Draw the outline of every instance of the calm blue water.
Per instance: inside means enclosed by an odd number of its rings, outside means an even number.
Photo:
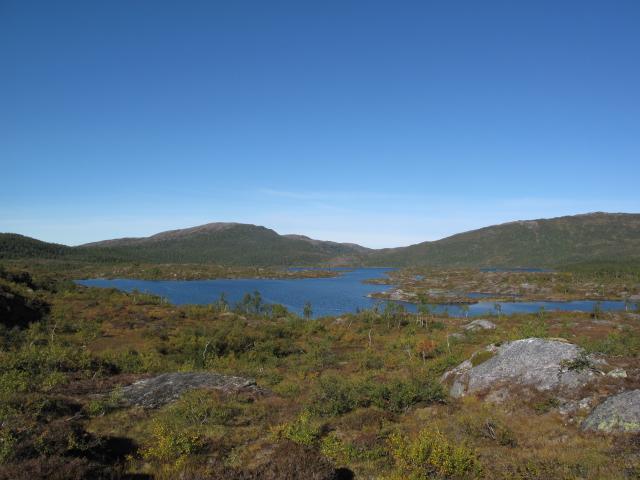
[[[264,302],[281,304],[291,311],[301,315],[306,301],[311,302],[314,317],[337,315],[362,309],[372,308],[376,302],[366,296],[370,293],[384,291],[390,287],[383,285],[371,285],[362,282],[367,279],[384,277],[391,268],[369,268],[356,270],[335,269],[341,272],[340,276],[331,278],[287,279],[228,279],[177,281],[153,281],[126,279],[117,279],[109,280],[101,279],[81,280],[76,283],[87,286],[116,288],[127,291],[137,290],[154,294],[167,298],[174,304],[206,304],[215,302],[223,292],[231,304],[241,301],[244,294],[259,291]]]
[[[367,297],[368,294],[387,290],[389,286],[361,283],[367,279],[383,277],[391,268],[365,268],[347,271],[341,270],[341,276],[332,278],[292,279],[226,279],[183,281],[156,281],[125,279],[99,279],[81,280],[77,282],[82,285],[96,287],[115,288],[126,291],[136,290],[150,293],[167,298],[174,304],[207,304],[215,302],[223,292],[230,303],[239,302],[245,294],[259,291],[265,303],[279,303],[301,316],[305,302],[311,302],[314,317],[334,316],[374,307],[379,301]],[[542,306],[547,311],[559,310],[566,311],[593,311],[595,301],[574,301],[572,302],[501,302],[502,314],[538,312]],[[469,315],[474,316],[495,313],[494,302],[480,302],[469,306]],[[441,313],[446,311],[453,316],[464,316],[459,305],[437,305],[434,310]],[[600,303],[603,310],[624,310],[624,301],[605,301]],[[416,312],[416,305],[403,303],[407,310]]]

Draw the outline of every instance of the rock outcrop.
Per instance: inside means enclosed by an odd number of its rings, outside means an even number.
[[[151,378],[138,381],[122,389],[122,395],[124,403],[148,408],[156,408],[176,400],[185,392],[196,389],[208,389],[221,391],[227,393],[244,392],[260,394],[265,392],[257,386],[255,380],[240,377],[230,376],[209,372],[178,372],[162,374]]]
[[[609,433],[635,433],[640,432],[640,390],[633,390],[608,397],[604,402],[597,406],[585,420],[582,424],[583,430],[599,431]]]
[[[540,391],[556,390],[565,392],[578,389],[596,378],[597,374],[591,366],[592,359],[587,358],[580,347],[559,339],[550,340],[537,338],[531,338],[505,343],[497,347],[492,345],[443,375],[441,380],[450,385],[450,394],[454,397],[460,397],[470,393],[489,393],[492,400],[501,400],[512,390],[530,389]]]

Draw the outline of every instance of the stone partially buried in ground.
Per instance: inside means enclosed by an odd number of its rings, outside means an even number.
[[[596,378],[596,373],[589,366],[590,360],[579,347],[559,339],[551,340],[536,338],[530,338],[504,343],[498,347],[490,346],[443,375],[441,380],[451,386],[450,393],[453,397],[460,397],[470,393],[488,392],[491,400],[499,400],[506,396],[510,390],[527,388],[539,391],[559,390],[564,392],[578,389]]]
[[[464,326],[464,330],[468,331],[489,330],[495,329],[496,325],[492,322],[488,320],[484,319],[476,319]]]
[[[260,394],[265,392],[256,385],[255,380],[246,378],[225,375],[209,372],[177,372],[163,374],[150,378],[138,381],[122,389],[123,400],[126,404],[140,406],[147,408],[156,408],[179,399],[182,394],[190,390],[199,389],[217,390],[226,393],[244,392]]]
[[[635,433],[640,432],[640,390],[633,390],[608,397],[604,402],[597,406],[585,420],[582,424],[583,430],[599,431],[609,433]]]

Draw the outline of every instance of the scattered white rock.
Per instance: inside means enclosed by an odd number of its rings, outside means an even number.
[[[615,378],[627,378],[627,373],[624,369],[620,368],[615,368],[607,373],[607,376]]]
[[[465,331],[489,330],[495,329],[496,325],[492,322],[488,320],[484,319],[476,319],[464,326]]]

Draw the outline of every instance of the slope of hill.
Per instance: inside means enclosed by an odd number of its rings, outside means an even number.
[[[373,265],[392,265],[396,266],[417,265],[440,267],[512,267],[523,266],[550,267],[566,264],[578,264],[583,262],[640,260],[640,214],[596,213],[537,220],[512,222],[462,233],[436,241],[422,243],[406,247],[378,250],[368,256],[367,263]]]
[[[8,259],[31,258],[56,259],[65,257],[73,253],[73,248],[64,245],[46,242],[25,236],[13,233],[0,233],[0,259],[4,258]]]

